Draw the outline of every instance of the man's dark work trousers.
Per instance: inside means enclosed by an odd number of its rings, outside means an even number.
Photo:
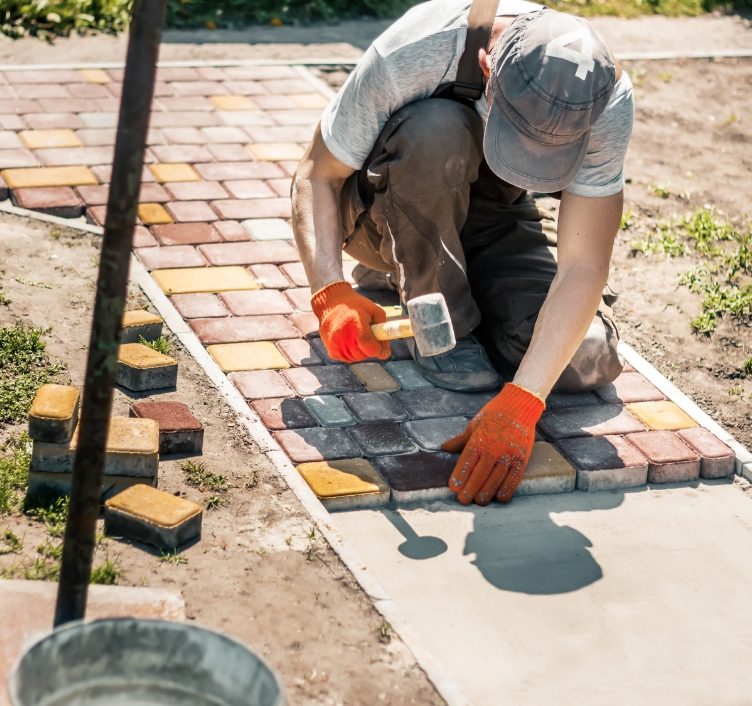
[[[380,271],[395,272],[403,302],[426,293],[440,292],[445,296],[457,338],[473,332],[484,343],[493,361],[507,379],[512,378],[530,343],[536,321],[556,272],[556,219],[538,207],[526,191],[502,181],[490,170],[482,156],[483,122],[474,110],[455,101],[433,98],[412,103],[397,111],[386,125],[364,167],[350,177],[344,185],[341,204],[345,250],[362,264]],[[618,335],[606,304],[601,306],[586,337],[556,385],[556,391],[577,392],[609,384],[623,368],[616,351]]]

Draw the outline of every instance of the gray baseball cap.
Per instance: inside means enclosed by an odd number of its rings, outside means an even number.
[[[490,78],[492,98],[484,139],[484,154],[491,169],[506,182],[529,190],[550,193],[562,190],[574,180],[585,158],[592,126],[605,109],[615,85],[615,64],[602,38],[587,20],[544,8],[518,17],[502,34],[493,51],[494,67]]]

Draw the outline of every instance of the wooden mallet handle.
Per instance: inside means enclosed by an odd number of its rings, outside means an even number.
[[[411,323],[409,319],[390,320],[385,323],[372,325],[371,327],[375,338],[380,341],[385,341],[413,337],[414,335]]]

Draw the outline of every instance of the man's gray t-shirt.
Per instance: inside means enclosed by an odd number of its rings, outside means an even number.
[[[342,163],[356,170],[361,168],[391,115],[407,104],[430,97],[439,86],[455,80],[459,61],[465,46],[468,14],[472,0],[431,0],[413,8],[375,40],[335,98],[324,111],[321,122],[322,136],[330,152]],[[624,71],[603,113],[592,128],[586,158],[578,174],[565,190],[576,195],[590,197],[610,196],[624,189],[623,162],[631,134],[634,110],[632,84]],[[538,10],[543,6],[521,0],[500,0],[497,16],[514,16]],[[485,96],[474,105],[485,122],[488,108]]]

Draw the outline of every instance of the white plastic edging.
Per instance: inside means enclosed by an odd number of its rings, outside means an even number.
[[[337,94],[326,82],[313,75],[313,74],[306,66],[300,65],[294,65],[293,70],[319,93],[329,100],[331,100],[335,98]]]

